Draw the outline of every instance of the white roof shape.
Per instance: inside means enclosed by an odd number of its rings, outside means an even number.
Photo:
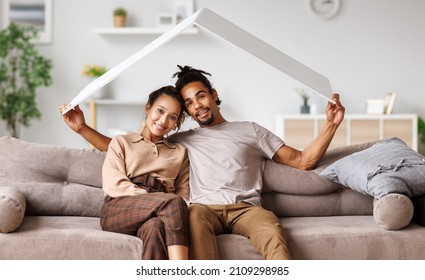
[[[246,51],[256,57],[283,72],[307,86],[317,94],[329,101],[335,102],[326,97],[332,93],[332,89],[328,79],[275,48],[205,7],[192,15],[135,53],[83,88],[69,104],[67,109],[62,113],[64,114],[89,97],[99,89],[107,84],[117,77],[124,71],[148,54],[154,51],[178,35],[185,29],[193,24],[201,28],[211,32]]]

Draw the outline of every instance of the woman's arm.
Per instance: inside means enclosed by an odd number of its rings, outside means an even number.
[[[111,143],[111,138],[104,135],[95,130],[86,124],[83,112],[78,105],[75,108],[66,113],[63,117],[64,121],[70,128],[81,136],[87,141],[91,144],[98,149],[102,151],[107,151],[110,141]],[[66,109],[67,105],[61,105],[59,108],[60,112],[62,112]]]
[[[180,195],[187,203],[189,200],[189,196],[190,192],[189,185],[189,162],[187,152],[183,161],[178,175],[175,181],[176,194]]]

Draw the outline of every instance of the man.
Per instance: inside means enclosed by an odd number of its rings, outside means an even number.
[[[302,152],[288,146],[279,138],[269,131],[255,123],[249,122],[229,122],[224,119],[219,108],[221,101],[216,90],[212,88],[211,84],[207,77],[209,73],[186,66],[172,76],[177,77],[176,86],[185,101],[186,111],[201,127],[172,135],[169,140],[178,142],[187,147],[190,163],[190,187],[191,193],[189,211],[190,239],[190,259],[219,259],[216,236],[223,233],[239,234],[249,238],[256,250],[266,259],[289,259],[290,255],[285,237],[279,219],[271,212],[261,207],[262,172],[266,158],[286,165],[305,170],[313,168],[323,156],[344,116],[345,109],[340,103],[338,94],[334,94],[332,98],[336,104],[328,103],[326,110],[327,122],[318,137]],[[74,129],[76,123],[64,116],[68,125],[97,147],[103,149],[108,142],[107,138],[86,127],[80,130]],[[82,112],[78,109],[72,112],[81,120]]]

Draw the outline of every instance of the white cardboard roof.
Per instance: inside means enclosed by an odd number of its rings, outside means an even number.
[[[96,92],[96,91],[110,82],[117,77],[124,71],[148,54],[154,51],[178,35],[185,29],[193,24],[201,28],[209,31],[215,34],[219,37],[237,46],[256,57],[297,80],[310,88],[317,94],[330,101],[328,97],[332,92],[332,88],[328,79],[263,41],[229,21],[208,9],[203,8],[186,19],[135,53],[83,88],[70,103],[65,113],[79,104]]]

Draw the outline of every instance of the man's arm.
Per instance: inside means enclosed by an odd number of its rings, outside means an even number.
[[[102,151],[107,151],[111,138],[104,135],[95,130],[86,124],[83,112],[77,105],[76,107],[65,114],[63,118],[66,123],[71,129],[79,134],[87,141],[91,144],[98,149]],[[66,104],[59,107],[60,113],[66,109]]]
[[[336,104],[328,103],[326,110],[327,122],[317,137],[302,151],[297,150],[289,146],[285,145],[278,150],[273,157],[273,160],[299,169],[308,170],[314,168],[321,159],[327,150],[338,127],[343,120],[345,112],[345,108],[341,105],[338,94],[333,94],[332,99],[336,101]]]

